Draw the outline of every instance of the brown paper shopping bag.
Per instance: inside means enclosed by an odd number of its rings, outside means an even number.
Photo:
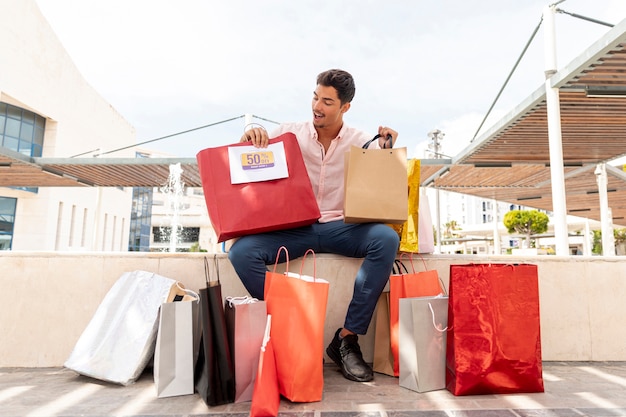
[[[345,162],[344,181],[345,187],[344,210],[344,222],[349,223],[357,223],[378,222],[396,224],[402,224],[408,219],[408,189],[406,148],[365,149],[371,141],[362,148],[354,146],[345,154]]]
[[[393,353],[391,349],[390,328],[389,303],[389,291],[384,291],[379,297],[376,308],[374,317],[375,327],[374,353],[373,362],[373,370],[378,373],[394,376],[394,364]]]

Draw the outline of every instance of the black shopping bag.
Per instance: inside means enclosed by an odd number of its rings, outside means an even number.
[[[216,281],[210,280],[210,271],[207,259],[204,259],[206,287],[199,291],[200,303],[201,342],[196,369],[195,388],[208,406],[214,406],[234,402],[235,392],[235,384],[234,369],[229,346],[225,318],[217,260],[214,255],[214,262]]]

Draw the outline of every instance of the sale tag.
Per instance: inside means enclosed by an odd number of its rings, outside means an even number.
[[[264,152],[259,152],[245,153],[241,155],[241,165],[244,170],[258,169],[269,168],[274,166],[274,156],[273,152],[266,151]]]
[[[273,180],[288,177],[288,171],[283,141],[275,143],[269,144],[267,148],[257,148],[253,146],[233,146],[228,148],[231,179],[231,184],[237,184]]]

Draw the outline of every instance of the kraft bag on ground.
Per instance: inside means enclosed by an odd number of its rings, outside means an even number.
[[[376,222],[396,224],[403,224],[408,218],[407,168],[406,148],[366,149],[372,141],[379,138],[378,134],[374,139],[370,140],[361,148],[354,146],[345,155],[344,182],[345,186],[344,211],[344,222],[349,223],[359,223]]]
[[[528,264],[469,264],[465,265],[450,265],[449,304],[448,317],[449,329],[447,339],[447,364],[446,379],[447,389],[455,395],[495,394],[543,392],[538,282],[537,266]]]
[[[319,220],[320,212],[296,137],[293,133],[286,133],[269,140],[269,148],[255,148],[248,143],[237,143],[225,146],[204,149],[197,154],[196,158],[210,220],[219,242],[246,235],[277,230],[294,228],[311,224]]]
[[[390,297],[389,291],[383,291],[379,297],[374,314],[373,318],[375,325],[373,371],[391,376],[394,376],[394,359],[393,352],[391,348],[390,321],[390,313],[389,309]],[[406,267],[399,259],[395,259],[391,275],[399,275],[403,273],[409,273]]]
[[[226,327],[224,308],[217,259],[214,254],[214,274],[210,274],[210,268],[206,256],[204,260],[206,287],[199,290],[200,302],[200,316],[201,340],[197,364],[196,365],[195,388],[208,407],[234,402],[235,392],[235,378],[233,365]]]
[[[167,302],[177,281],[150,272],[142,271],[125,272],[106,294],[89,323],[82,333],[64,366],[83,375],[110,382],[127,385],[136,381],[152,358],[154,352],[157,333],[159,309],[162,303]]]
[[[226,297],[225,304],[225,314],[231,354],[235,371],[235,403],[240,402],[251,401],[254,387],[254,383],[259,361],[260,347],[263,341],[267,312],[265,301],[246,296],[240,297]]]
[[[289,272],[289,257],[286,247],[280,247],[273,272],[267,271],[266,276],[264,294],[268,314],[272,316],[271,338],[275,355],[280,394],[294,402],[313,402],[322,400],[323,387],[324,327],[329,287],[328,281],[316,277],[315,268],[312,276],[302,275],[302,268],[306,255],[311,253],[315,260],[315,253],[309,249],[302,259],[300,274]],[[284,249],[287,261],[285,274],[276,273],[276,265]]]
[[[393,357],[393,353],[391,349],[390,333],[389,302],[389,292],[384,290],[379,297],[374,314],[375,333],[374,342],[373,371],[375,372],[393,376],[394,374],[393,366],[394,362]]]
[[[448,296],[438,296],[436,297],[426,297],[404,298],[399,300],[399,385],[417,392],[426,392],[446,388],[446,349],[448,302]]]
[[[194,394],[194,369],[198,353],[200,332],[198,315],[199,311],[199,296],[196,292],[183,288],[181,284],[176,283],[183,295],[176,295],[172,301],[163,303],[160,310],[159,321],[154,358],[153,375],[158,398]]]

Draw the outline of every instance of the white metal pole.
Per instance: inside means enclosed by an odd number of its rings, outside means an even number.
[[[600,210],[601,216],[602,246],[604,256],[615,256],[615,248],[613,230],[611,209],[609,208],[608,199],[606,165],[603,163],[597,165],[595,171],[599,195]]]
[[[550,79],[556,71],[556,49],[554,19],[556,11],[556,5],[545,7],[543,15],[544,29],[545,75],[546,79],[545,83],[548,127],[549,144],[553,207],[553,216],[556,250],[556,255],[569,255],[568,232],[566,214],[566,201],[562,146],[559,88],[552,88]]]
[[[587,219],[589,218],[585,219],[585,227],[583,243],[583,255],[586,256],[591,256],[592,254],[592,233],[590,228],[589,219]]]
[[[498,204],[496,200],[491,200],[491,204],[493,205],[492,210],[494,229],[493,239],[494,251],[493,253],[496,255],[501,255],[501,246],[499,230],[498,209]]]
[[[442,237],[441,230],[440,207],[440,191],[437,187],[436,192],[436,231],[437,237],[436,254],[441,254],[441,243]]]
[[[244,116],[244,130],[247,129],[248,126],[253,123],[253,115],[248,113],[247,112]]]

